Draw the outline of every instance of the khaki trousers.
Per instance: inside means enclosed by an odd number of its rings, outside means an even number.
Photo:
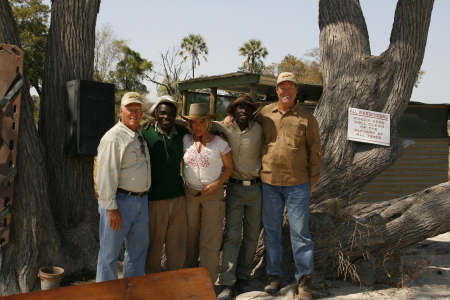
[[[199,191],[185,185],[185,190],[187,210],[187,247],[185,267],[189,268],[201,266],[206,268],[209,272],[213,285],[217,279],[219,272],[219,255],[223,232],[223,222],[225,214],[224,189],[222,185],[212,194],[196,197],[192,196]]]
[[[161,257],[163,246],[165,243],[165,250],[167,261],[167,270],[169,271],[182,269],[185,261],[186,253],[186,201],[184,196],[165,200],[149,201],[149,232],[150,238],[149,247],[147,253],[145,272],[147,274],[162,272]]]

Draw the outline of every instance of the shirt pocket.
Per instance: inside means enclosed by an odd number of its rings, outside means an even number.
[[[303,126],[299,124],[289,124],[287,130],[286,142],[288,145],[292,147],[297,148],[301,147],[305,142],[306,141],[305,130],[304,126]]]

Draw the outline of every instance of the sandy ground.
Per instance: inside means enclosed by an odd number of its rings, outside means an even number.
[[[362,261],[357,263],[357,269],[361,277],[362,284],[357,284],[341,279],[327,280],[328,289],[327,293],[313,293],[314,298],[339,300],[352,299],[384,300],[391,299],[443,299],[450,300],[450,232],[426,240],[406,251],[404,255],[397,259],[389,259],[384,270],[374,269],[374,263],[370,261]],[[266,300],[273,299],[295,299],[293,295],[294,285],[284,287],[277,296],[262,292],[264,283],[253,281],[250,286],[262,291],[256,291],[239,295],[233,299],[239,300],[250,299]]]
[[[375,269],[373,261],[361,261],[356,264],[358,272],[361,277],[361,284],[356,284],[341,278],[326,281],[328,288],[327,292],[318,292],[313,294],[314,298],[338,300],[351,299],[385,300],[396,299],[402,300],[411,299],[440,299],[450,300],[450,232],[426,240],[409,249],[400,258],[387,260],[383,269]],[[256,291],[235,296],[233,300],[248,300],[252,299],[263,300],[270,300],[274,299],[283,300],[295,299],[294,294],[295,285],[290,285],[282,288],[278,294],[274,295],[263,292],[264,282],[254,280],[249,283]],[[95,282],[92,276],[76,282],[63,282],[62,286],[83,284]],[[216,292],[219,292],[220,286],[215,285]],[[39,282],[34,290],[40,290]]]

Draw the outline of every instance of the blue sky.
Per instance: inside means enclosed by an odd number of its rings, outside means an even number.
[[[245,59],[238,55],[238,48],[245,42],[252,38],[261,39],[269,54],[264,61],[266,65],[281,61],[287,53],[302,58],[306,51],[319,46],[318,1],[310,0],[259,1],[253,0],[230,0],[226,1],[204,0],[127,0],[102,0],[97,22],[97,28],[107,23],[111,24],[117,37],[128,40],[129,46],[150,61],[159,61],[159,52],[164,52],[171,46],[180,44],[183,38],[191,33],[202,34],[209,48],[208,62],[202,61],[194,74],[210,76],[235,72]],[[450,27],[450,0],[435,0],[425,55],[422,68],[426,73],[418,88],[414,88],[411,100],[428,103],[450,103],[445,87],[450,84],[450,58],[448,54],[450,47],[450,39],[447,31]],[[397,1],[391,0],[360,0],[369,31],[372,55],[378,55],[387,49]],[[154,100],[156,96],[156,88],[149,83],[150,100]],[[45,0],[47,4],[51,1]]]

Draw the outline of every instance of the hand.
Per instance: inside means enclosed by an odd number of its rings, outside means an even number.
[[[155,119],[150,119],[145,123],[143,124],[143,128],[144,130],[148,130],[148,128],[155,125],[156,121]]]
[[[223,132],[217,131],[218,132],[213,132],[214,134],[218,136],[225,141],[228,142],[228,140],[226,136]]]
[[[213,193],[218,189],[219,185],[215,182],[212,183],[203,188],[202,193],[202,195],[212,194]]]
[[[228,127],[232,127],[233,125],[234,117],[230,116],[228,116],[220,123]]]
[[[122,222],[119,210],[117,209],[113,209],[115,210],[108,210],[108,214],[109,226],[112,230],[116,231],[120,229],[122,225]]]

